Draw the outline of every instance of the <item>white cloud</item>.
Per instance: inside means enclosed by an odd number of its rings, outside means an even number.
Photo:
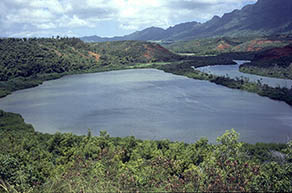
[[[37,25],[37,28],[40,29],[52,29],[56,28],[56,25],[53,23],[45,23]]]
[[[94,28],[105,21],[112,21],[122,30],[140,30],[152,26],[165,27],[186,21],[198,21],[203,22],[211,18],[215,15],[221,16],[223,13],[232,11],[234,9],[242,7],[244,3],[251,2],[256,2],[256,0],[149,0],[145,1],[139,0],[86,0],[82,1],[78,0],[0,0],[0,22],[1,26],[0,33],[10,37],[13,34],[18,34],[22,36],[23,32],[20,33],[21,29],[29,35],[37,35],[41,36],[47,33],[49,37],[49,33],[63,33],[67,30],[73,31],[78,28],[84,28],[85,31],[90,28]],[[109,26],[104,26],[104,31]]]
[[[73,18],[68,19],[70,20],[68,24],[64,24],[69,27],[74,27],[72,28],[76,27],[80,27],[84,26],[91,27],[89,23],[84,20],[83,20],[79,18],[77,17],[79,16],[73,15]]]

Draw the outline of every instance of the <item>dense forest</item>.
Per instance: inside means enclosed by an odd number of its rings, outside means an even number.
[[[60,73],[65,72],[87,69],[97,64],[96,63],[93,57],[89,57],[88,49],[88,45],[76,38],[64,38],[60,39],[44,38],[36,39],[38,38],[22,39],[9,38],[0,40],[0,55],[1,53],[0,69],[1,81],[6,81],[18,77],[27,77],[34,76],[38,74]]]
[[[57,133],[53,135],[35,132],[31,125],[25,124],[21,116],[11,113],[0,112],[0,165],[0,192],[73,192],[154,192],[237,192],[292,192],[292,143],[284,144],[247,144],[240,142],[238,133],[233,130],[228,131],[217,139],[217,144],[210,144],[207,139],[203,138],[191,144],[186,144],[182,142],[172,142],[168,140],[153,141],[149,140],[141,140],[130,137],[121,138],[117,137],[110,137],[107,132],[101,131],[99,136],[91,136],[90,129],[87,136],[78,136],[68,133]]]
[[[85,71],[93,68],[99,65],[94,58],[89,56],[88,49],[88,45],[76,38],[35,38],[25,39],[8,38],[6,39],[0,39],[0,96],[4,96],[15,90],[36,86],[43,81],[58,78],[63,74],[72,72]]]

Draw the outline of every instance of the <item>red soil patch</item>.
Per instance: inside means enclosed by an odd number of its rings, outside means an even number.
[[[169,50],[168,50],[165,48],[159,45],[156,45],[155,48],[161,51],[161,52],[169,54]]]
[[[144,54],[144,57],[148,60],[150,60],[156,57],[159,57],[164,56],[162,57],[168,56],[173,54],[170,51],[163,47],[157,44],[152,44],[150,45],[144,44],[144,47],[146,50]]]
[[[281,57],[290,56],[292,56],[292,46],[285,46],[287,47],[278,48],[274,48],[266,51],[260,54],[255,58],[258,60],[262,60],[277,59]]]
[[[95,58],[96,62],[98,62],[101,56],[102,55],[89,51],[88,54],[93,57]]]
[[[232,46],[224,42],[222,42],[217,46],[216,50],[222,51],[231,47]]]
[[[77,50],[73,47],[71,47],[72,50],[81,56],[85,58],[87,58],[89,57],[85,55]]]
[[[148,44],[144,45],[144,47],[146,50],[145,54],[144,55],[145,58],[149,60],[153,58],[155,54],[155,53],[160,52],[166,53],[168,51],[160,46],[156,45],[155,46],[153,45],[146,45]]]
[[[259,46],[267,44],[279,43],[280,41],[264,40],[252,40],[247,49],[247,51],[258,51],[263,49],[263,47],[259,47]]]
[[[149,52],[146,52],[144,55],[144,57],[148,60],[150,60],[152,58]]]
[[[258,40],[252,40],[250,44],[248,46],[247,51],[250,51],[248,52],[252,51],[256,51],[255,48],[255,47],[257,44]]]
[[[144,57],[148,60],[150,60],[152,58],[153,50],[151,47],[145,44],[144,47],[146,50],[145,55],[144,53]]]

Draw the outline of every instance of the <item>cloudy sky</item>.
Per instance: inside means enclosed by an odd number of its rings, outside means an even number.
[[[49,37],[58,35],[61,36],[77,36],[96,35],[109,37],[128,34],[132,32],[153,26],[165,28],[182,22],[195,21],[204,22],[210,19],[215,15],[221,16],[225,13],[233,10],[242,8],[245,4],[251,4],[256,2],[256,0],[0,0],[0,36],[5,37]]]

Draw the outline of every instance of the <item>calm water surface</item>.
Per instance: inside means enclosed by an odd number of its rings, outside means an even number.
[[[282,87],[291,88],[292,86],[292,80],[286,79],[282,79],[267,77],[260,76],[251,74],[243,73],[239,71],[239,66],[244,63],[249,62],[247,61],[237,61],[239,60],[235,61],[238,65],[222,65],[208,66],[197,68],[199,70],[203,72],[220,76],[227,76],[231,78],[247,78],[250,80],[248,81],[256,82],[259,80],[264,84],[266,84],[272,87],[278,87],[278,86]]]
[[[138,70],[128,70],[89,74],[67,76],[60,79],[46,82],[42,85],[34,88],[18,91],[0,100],[0,108],[6,111],[19,113],[24,117],[25,121],[32,124],[37,131],[52,133],[59,132],[72,132],[76,134],[87,134],[88,128],[91,128],[93,134],[98,135],[100,130],[107,130],[111,136],[118,136],[122,137],[132,135],[141,139],[165,139],[192,142],[202,137],[207,137],[212,142],[226,130],[233,128],[240,133],[241,140],[248,142],[285,142],[292,137],[292,108],[283,102],[274,101],[267,98],[243,91],[231,89],[204,81],[194,80],[153,69],[142,69]]]

